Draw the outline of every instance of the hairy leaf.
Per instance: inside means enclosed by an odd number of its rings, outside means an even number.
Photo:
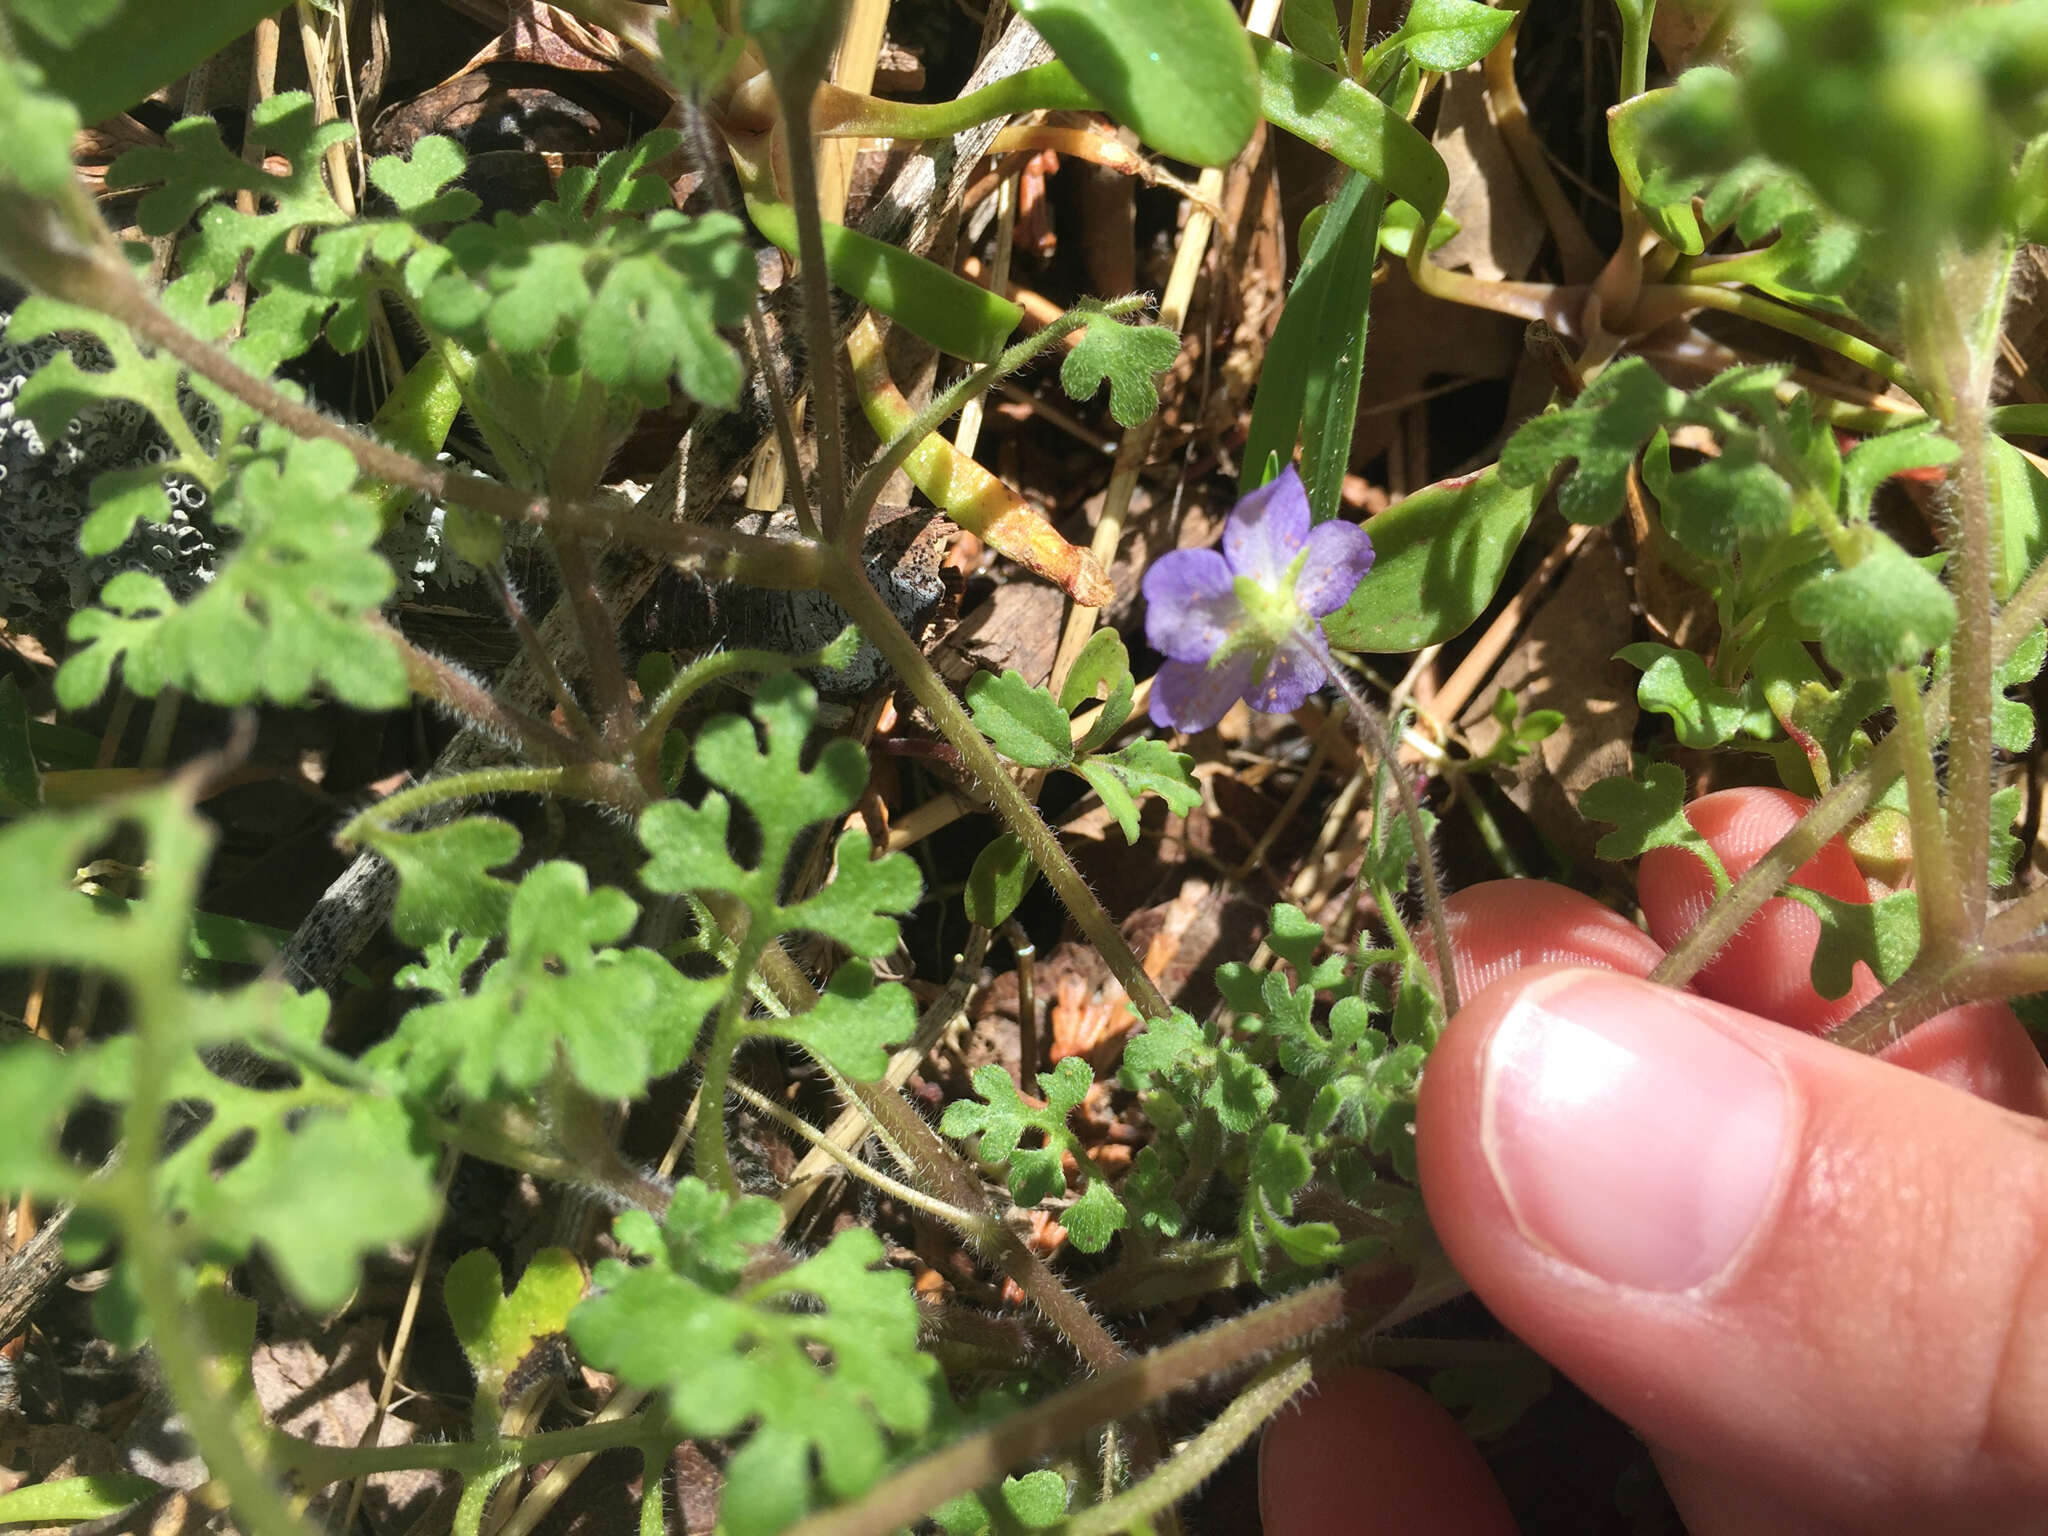
[[[720,1525],[735,1536],[770,1536],[798,1519],[820,1495],[841,1501],[867,1490],[886,1467],[890,1437],[919,1435],[931,1420],[937,1385],[937,1363],[918,1349],[918,1312],[904,1271],[875,1268],[883,1258],[882,1241],[866,1229],[843,1231],[814,1257],[751,1271],[743,1248],[767,1242],[780,1225],[773,1202],[752,1195],[730,1204],[686,1178],[657,1233],[645,1216],[620,1217],[620,1231],[644,1262],[602,1261],[593,1276],[599,1292],[571,1315],[569,1335],[586,1359],[633,1385],[662,1390],[677,1424],[690,1435],[743,1438],[729,1463]]]
[[[1602,838],[1595,848],[1600,857],[1617,861],[1635,858],[1655,847],[1683,847],[1698,856],[1713,875],[1717,892],[1726,890],[1730,882],[1718,855],[1683,815],[1686,788],[1684,772],[1672,763],[1652,763],[1644,769],[1640,778],[1614,776],[1592,785],[1581,798],[1580,810],[1588,819],[1612,824],[1616,829]]]
[[[1060,377],[1063,390],[1078,402],[1091,398],[1106,380],[1110,385],[1110,413],[1120,426],[1134,430],[1158,410],[1157,376],[1171,366],[1180,348],[1180,337],[1169,328],[1153,325],[1128,325],[1106,314],[1092,317],[1063,361]]]

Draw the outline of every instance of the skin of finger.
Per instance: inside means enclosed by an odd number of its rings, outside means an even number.
[[[1947,1087],[1711,1002],[1598,972],[1549,967],[1494,985],[1468,1004],[1446,1030],[1425,1074],[1417,1117],[1421,1182],[1437,1232],[1454,1264],[1501,1321],[1657,1445],[1674,1446],[1800,1521],[1823,1514],[1849,1531],[2038,1529],[2048,1484],[2048,1156],[2040,1125]],[[1564,1004],[1670,1014],[1675,1028],[1701,1024],[1740,1040],[1775,1067],[1787,1091],[1793,1125],[1764,1218],[1728,1271],[1689,1292],[1653,1294],[1603,1282],[1527,1239],[1514,1221],[1480,1141],[1481,1077],[1489,1039],[1512,1003],[1542,987]],[[1713,1504],[1687,1509],[1695,1536],[1772,1528],[1724,1523]]]
[[[1454,951],[1460,997],[1471,998],[1490,985],[1534,964],[1561,963],[1595,966],[1637,976],[1646,976],[1665,955],[1661,946],[1625,918],[1590,897],[1563,886],[1531,880],[1499,880],[1465,887],[1445,899],[1446,928]],[[1425,925],[1415,935],[1425,958],[1434,966],[1433,936]]]
[[[1804,1029],[1818,1030],[1843,1019],[1880,990],[1878,982],[1859,964],[1850,994],[1839,1000],[1820,999],[1807,978],[1820,927],[1816,915],[1794,901],[1769,901],[1695,980],[1693,989],[1731,1006]],[[2019,1019],[2001,1002],[1955,1008],[1929,1021],[1880,1054],[1883,1058],[2024,1114],[2048,1117],[2048,1069]],[[1775,789],[1735,789],[1703,797],[1687,808],[1688,816],[1733,875],[1749,869],[1799,818],[1811,802]],[[1650,933],[1666,943],[1676,942],[1713,900],[1712,880],[1699,860],[1680,849],[1659,849],[1644,857],[1639,873],[1639,896]],[[1798,873],[1797,882],[1845,900],[1866,900],[1867,887],[1842,841],[1835,839]],[[1539,958],[1569,960],[1569,954],[1545,954],[1549,939],[1518,938],[1514,941]],[[1620,970],[1602,955],[1588,955],[1586,962]],[[1504,897],[1494,905],[1511,915],[1517,903]]]
[[[1838,999],[1823,998],[1810,983],[1810,963],[1821,933],[1819,916],[1791,899],[1773,898],[1693,980],[1693,990],[1736,1008],[1816,1033],[1848,1017],[1882,989],[1865,966],[1856,964],[1849,993]],[[1802,818],[1812,803],[1782,790],[1743,787],[1706,795],[1685,806],[1686,818],[1714,848],[1731,878],[1739,878]],[[1698,857],[1682,848],[1664,847],[1645,853],[1638,870],[1638,892],[1651,936],[1667,948],[1676,944],[1716,899],[1712,876]],[[1831,840],[1794,875],[1792,882],[1844,901],[1868,902],[1868,886],[1840,838]]]
[[[1392,1372],[1349,1367],[1318,1376],[1314,1387],[1267,1427],[1260,1451],[1261,1536],[1512,1536],[1516,1525],[1480,1454],[1449,1413],[1424,1390]]]

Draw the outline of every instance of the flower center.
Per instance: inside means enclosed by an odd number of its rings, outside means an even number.
[[[1304,550],[1271,585],[1251,576],[1238,576],[1234,582],[1234,591],[1244,615],[1244,630],[1256,635],[1261,647],[1276,647],[1286,641],[1302,626],[1306,618],[1295,599],[1295,587],[1307,554]]]

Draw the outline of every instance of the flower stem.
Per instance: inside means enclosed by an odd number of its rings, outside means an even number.
[[[1948,834],[1960,880],[1962,941],[1973,942],[1981,936],[1987,911],[1993,752],[1991,718],[1994,690],[1994,570],[1999,549],[1988,470],[1986,404],[1991,375],[1968,340],[1959,306],[1981,296],[1983,272],[1970,269],[1991,258],[1958,256],[1949,264],[1934,260],[1907,284],[1907,308],[1914,360],[1933,388],[1935,413],[1959,449],[1952,484],[1949,582],[1959,615],[1952,643],[1948,777]]]
[[[1068,1443],[1098,1425],[1125,1417],[1183,1388],[1336,1323],[1343,1316],[1344,1294],[1338,1281],[1324,1281],[1104,1373],[909,1466],[856,1501],[799,1523],[788,1536],[879,1536],[913,1522],[949,1498],[996,1479],[1019,1464]]]
[[[719,1008],[704,1065],[699,1101],[702,1106],[693,1153],[695,1173],[709,1186],[732,1196],[739,1193],[727,1142],[725,1103],[733,1054],[741,1044],[744,1021],[742,1016],[750,982],[765,946],[750,923],[748,932],[740,939],[727,990]]]
[[[1630,334],[1642,334],[1697,308],[1709,308],[1735,314],[1831,350],[1921,398],[1920,382],[1912,371],[1883,349],[1793,307],[1752,293],[1702,284],[1657,284],[1648,286],[1625,321]]]
[[[827,588],[904,681],[985,792],[993,806],[1055,890],[1087,940],[1103,958],[1141,1018],[1165,1018],[1170,1008],[1127,940],[1095,896],[1057,838],[1023,794],[985,738],[854,561],[836,550],[827,567]]]
[[[1844,830],[1902,773],[1902,742],[1896,732],[1883,741],[1862,768],[1840,781],[1711,907],[1650,975],[1649,980],[1668,986],[1684,986],[1829,838]],[[2033,570],[1995,619],[1992,650],[1995,665],[2003,662],[2048,612],[2048,561]],[[1949,722],[1949,679],[1937,678],[1922,697],[1929,741],[1940,740]]]
[[[1221,1464],[1310,1383],[1312,1372],[1308,1359],[1299,1355],[1268,1364],[1245,1390],[1166,1463],[1139,1484],[1080,1513],[1064,1525],[1064,1536],[1109,1536],[1132,1529],[1191,1494]]]
[[[1912,834],[1914,872],[1921,903],[1923,936],[1922,963],[1940,966],[1957,956],[1969,942],[1970,932],[1964,897],[1935,778],[1933,753],[1923,713],[1921,697],[1908,669],[1896,669],[1887,676],[1902,746],[1900,757],[1906,785]]]
[[[1386,766],[1397,795],[1415,853],[1424,906],[1438,960],[1435,970],[1439,1001],[1447,1021],[1461,1006],[1443,898],[1433,850],[1413,786],[1397,757],[1387,731],[1372,706],[1332,654],[1319,628],[1297,630],[1297,639],[1316,657],[1349,704],[1351,715],[1367,745]]]

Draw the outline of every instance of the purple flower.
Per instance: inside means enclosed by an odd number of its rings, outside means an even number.
[[[1175,551],[1156,561],[1144,576],[1147,639],[1168,658],[1155,677],[1149,705],[1153,722],[1189,733],[1213,726],[1240,697],[1264,713],[1290,713],[1327,680],[1326,649],[1319,620],[1345,604],[1374,563],[1369,536],[1357,525],[1334,519],[1313,527],[1304,486],[1291,465],[1274,480],[1240,500],[1227,521],[1220,553],[1212,548]]]

